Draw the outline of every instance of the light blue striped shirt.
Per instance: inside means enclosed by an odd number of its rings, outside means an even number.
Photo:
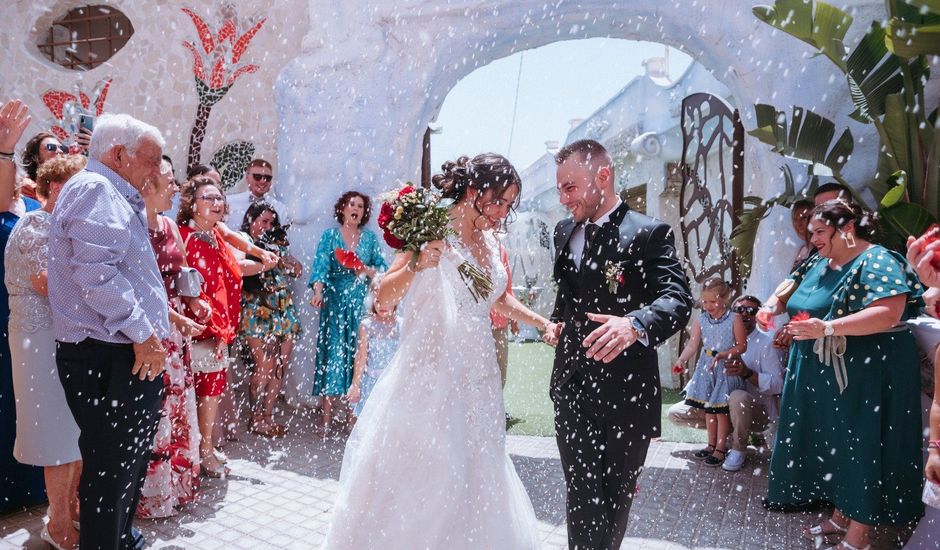
[[[76,343],[88,338],[114,343],[141,343],[155,333],[161,340],[169,334],[167,297],[149,237],[144,201],[138,191],[119,175],[98,161],[90,159],[86,168],[68,181],[58,197],[52,216],[49,243],[48,280],[56,340]]]

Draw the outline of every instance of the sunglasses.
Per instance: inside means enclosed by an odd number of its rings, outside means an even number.
[[[752,316],[756,314],[759,310],[759,308],[751,306],[736,306],[731,309],[735,313],[748,315]]]
[[[251,174],[251,175],[255,181],[261,181],[270,182],[274,179],[272,175],[267,175],[255,173],[253,174]]]
[[[51,143],[48,143],[44,145],[45,150],[52,152],[58,152],[63,154],[67,154],[69,152],[69,148],[64,145]]]

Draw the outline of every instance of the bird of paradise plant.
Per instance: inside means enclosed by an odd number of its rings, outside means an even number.
[[[886,0],[887,21],[872,21],[862,39],[850,50],[845,42],[846,34],[854,19],[850,13],[819,0],[775,0],[774,5],[754,6],[753,13],[759,20],[816,48],[816,54],[829,60],[846,76],[846,97],[855,106],[850,118],[875,128],[881,143],[878,172],[868,184],[878,202],[878,214],[886,224],[878,239],[888,246],[902,250],[907,236],[920,234],[940,217],[940,119],[935,98],[929,97],[926,85],[930,75],[928,57],[940,54],[940,0]],[[853,152],[854,139],[850,130],[837,131],[834,122],[803,107],[794,106],[790,117],[773,105],[755,105],[757,127],[748,134],[773,147],[774,152],[806,164],[811,181],[829,178],[849,186],[841,172]],[[744,198],[749,207],[741,215],[748,216],[749,224],[731,237],[740,257],[750,257],[758,224],[773,205],[787,205],[797,195],[789,184],[786,192],[768,201],[755,197]]]
[[[259,65],[239,63],[253,39],[265,23],[266,19],[257,15],[240,20],[233,5],[225,3],[220,6],[218,19],[221,23],[217,31],[213,32],[206,20],[189,7],[181,9],[191,20],[197,33],[198,41],[184,41],[183,46],[193,54],[193,70],[199,101],[195,121],[191,132],[187,166],[192,166],[201,162],[201,148],[212,107],[222,99],[238,78],[245,74],[257,72]]]
[[[112,78],[108,77],[97,82],[91,94],[86,94],[80,82],[75,84],[73,93],[60,90],[48,90],[41,95],[41,99],[53,115],[47,122],[51,132],[64,143],[74,142],[79,126],[78,122],[80,114],[93,114],[97,116],[101,115],[104,109],[108,91],[112,82]]]

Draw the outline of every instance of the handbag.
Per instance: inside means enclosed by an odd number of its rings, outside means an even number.
[[[184,266],[180,268],[180,272],[176,275],[175,286],[178,292],[181,297],[197,298],[200,296],[204,279],[200,272],[194,268]]]

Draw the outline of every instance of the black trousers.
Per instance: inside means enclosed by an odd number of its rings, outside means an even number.
[[[575,372],[565,384],[553,390],[556,436],[565,477],[567,494],[567,522],[569,549],[574,550],[619,550],[626,528],[639,474],[645,461],[650,443],[650,437],[636,430],[637,426],[626,428],[609,419],[598,417],[583,407],[580,398],[582,380],[579,374]]]
[[[162,378],[141,381],[131,373],[135,358],[131,344],[114,344],[87,339],[77,344],[58,342],[56,356],[58,371],[70,409],[80,429],[79,445],[83,462],[79,491],[81,528],[80,550],[125,550],[134,546],[131,530],[158,423],[164,385]]]

